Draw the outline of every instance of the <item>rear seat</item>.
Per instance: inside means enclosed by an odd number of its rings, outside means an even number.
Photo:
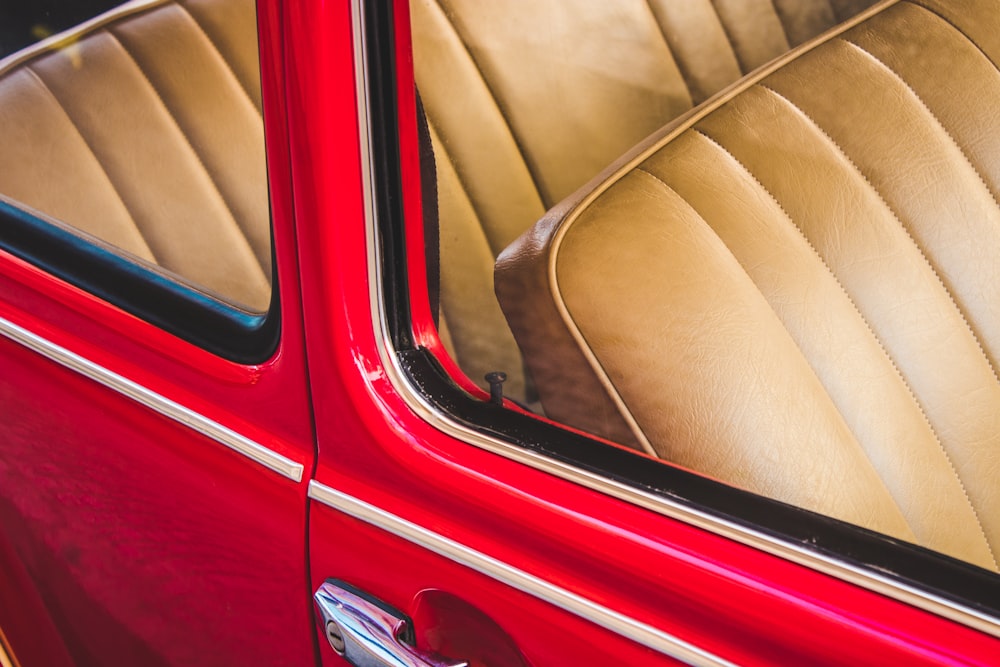
[[[994,0],[898,0],[875,7],[871,17],[766,69],[641,145],[631,159],[551,213],[500,256],[496,276],[498,295],[551,417],[761,494],[910,541],[995,571],[1000,542],[1000,382],[1000,137],[996,125],[1000,93],[1000,17]]]
[[[0,196],[105,241],[143,261],[153,263],[250,310],[266,310],[270,298],[271,247],[254,0],[147,0],[128,3],[71,31],[0,61],[0,123],[5,158],[0,163]]]
[[[507,370],[509,394],[526,397],[521,357],[493,297],[491,269],[495,256],[549,207],[588,180],[628,146],[756,66],[843,19],[869,0],[826,2],[751,0],[594,3],[531,3],[519,8],[470,0],[412,0],[417,79],[429,119],[437,162],[441,225],[443,333],[460,364],[478,382],[488,370]],[[5,159],[0,166],[0,196],[95,237],[252,310],[265,310],[270,296],[271,258],[254,6],[252,0],[136,0],[62,35],[0,61],[0,127],[4,128]]]
[[[750,71],[871,5],[874,0],[633,0],[610,2],[483,2],[479,0],[411,0],[416,81],[429,123],[436,160],[440,210],[442,335],[460,366],[481,385],[485,372],[502,369],[508,373],[507,393],[526,398],[521,356],[493,296],[492,269],[495,257],[549,208],[595,176],[630,146]]]

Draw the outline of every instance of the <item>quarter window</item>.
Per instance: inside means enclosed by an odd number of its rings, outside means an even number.
[[[1,242],[8,251],[42,262],[56,273],[89,287],[95,271],[110,270],[126,276],[120,290],[106,277],[97,290],[159,322],[184,328],[180,315],[158,312],[160,299],[148,295],[135,304],[133,293],[158,284],[180,298],[230,312],[246,328],[258,327],[271,304],[273,267],[254,0],[149,0],[122,4],[90,3],[91,17],[83,17],[78,2],[43,3],[34,11],[15,6],[0,11],[0,45],[7,53],[0,62],[0,127],[5,156],[0,166],[0,208],[5,216],[55,239],[34,249],[8,234]],[[64,256],[51,257],[54,246],[69,248]]]

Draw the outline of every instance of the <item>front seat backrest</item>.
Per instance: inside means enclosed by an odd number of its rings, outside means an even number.
[[[577,189],[645,136],[759,66],[869,6],[874,0],[628,0],[612,2],[549,1],[411,0],[416,83],[426,111],[436,158],[440,214],[442,314],[458,361],[470,377],[482,384],[485,371],[502,369],[509,373],[508,393],[523,395],[522,362],[493,296],[492,269],[496,255],[556,203]]]
[[[1000,542],[1000,211],[1000,140],[996,110],[1000,104],[1000,17],[994,0],[885,2],[815,46],[798,50],[662,132],[604,180],[566,202],[501,255],[496,271],[497,293],[551,417],[764,495],[901,538],[996,571]]]

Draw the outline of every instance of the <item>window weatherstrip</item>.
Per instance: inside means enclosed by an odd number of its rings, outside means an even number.
[[[304,472],[304,466],[204,416],[25,329],[0,316],[0,334],[7,338],[140,404],[225,446],[292,481],[301,483]]]
[[[370,301],[378,351],[388,378],[399,395],[418,416],[441,432],[490,452],[673,519],[811,569],[1000,638],[1000,619],[963,604],[900,581],[888,575],[832,557],[715,515],[547,457],[469,428],[435,406],[412,384],[395,354],[382,295],[385,289],[374,197],[376,178],[372,161],[369,77],[363,12],[364,0],[352,0],[356,83],[359,127],[361,134],[362,173],[367,233]],[[852,25],[871,14],[874,9],[857,16]]]

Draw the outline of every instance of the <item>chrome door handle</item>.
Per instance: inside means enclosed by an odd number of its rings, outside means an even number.
[[[342,582],[329,579],[316,590],[314,600],[327,638],[333,650],[356,667],[467,667],[468,662],[451,660],[416,650],[412,625],[408,617],[364,593]]]

